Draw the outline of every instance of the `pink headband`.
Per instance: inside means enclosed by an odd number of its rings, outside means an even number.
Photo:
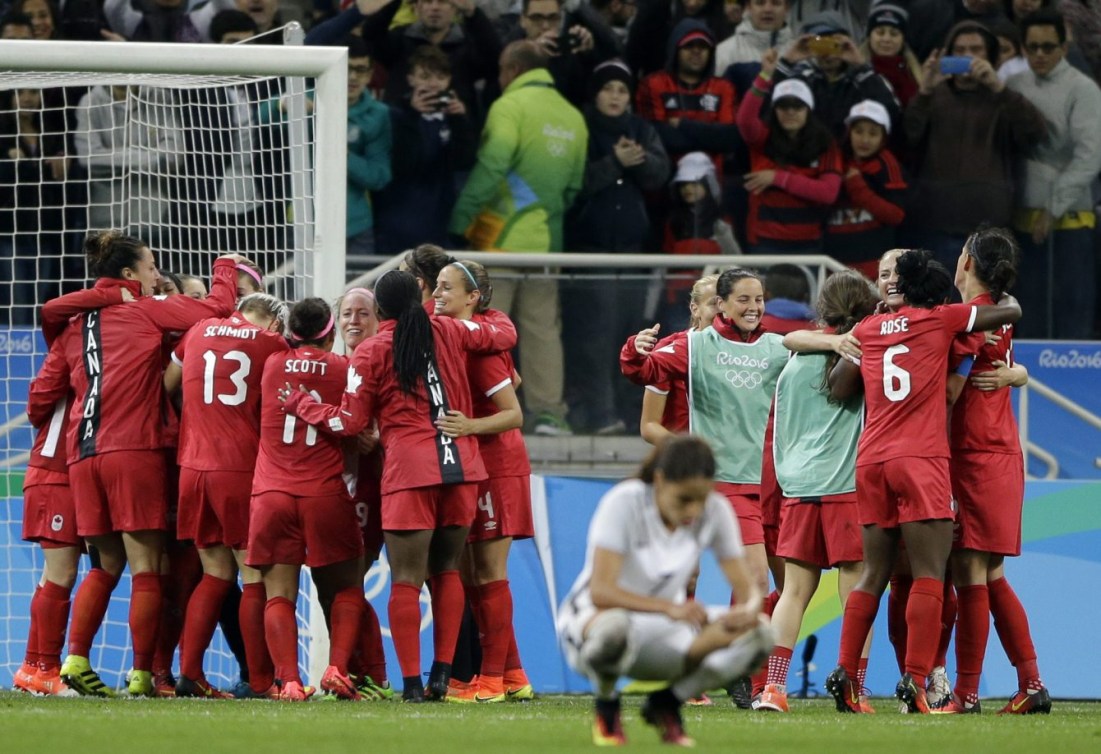
[[[245,265],[239,263],[235,265],[236,270],[245,273],[255,280],[257,284],[262,287],[263,283],[261,275],[255,270]]]
[[[355,287],[346,291],[344,295],[345,297],[352,294],[359,294],[363,295],[373,302],[375,300],[375,296],[372,291],[362,287]]]
[[[291,332],[291,335],[294,340],[301,342],[318,340],[323,338],[334,328],[334,317],[330,312],[330,316],[326,326],[320,333],[308,338],[301,336],[296,333]]]

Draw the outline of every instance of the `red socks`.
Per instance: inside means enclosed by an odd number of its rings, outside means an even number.
[[[942,667],[946,666],[948,648],[952,637],[957,620],[958,604],[957,593],[951,581],[945,580],[944,585],[941,618],[941,632],[936,654],[934,660],[933,667]]]
[[[388,613],[392,637],[403,678],[420,677],[420,623],[421,615],[419,603],[421,589],[411,584],[400,582],[392,582],[388,607]]]
[[[223,580],[210,575],[204,575],[187,603],[181,646],[180,671],[181,675],[191,680],[196,681],[204,678],[203,667],[203,659],[212,637],[220,615],[223,601],[232,585],[230,581]]]
[[[906,609],[913,580],[910,575],[891,575],[890,580],[890,591],[888,595],[887,614],[888,638],[894,650],[900,674],[905,673],[905,662],[907,638]]]
[[[242,636],[244,640],[250,687],[257,693],[265,693],[274,683],[274,668],[268,649],[265,630],[266,591],[262,582],[244,584],[238,613]]]
[[[966,702],[974,703],[978,698],[979,683],[988,639],[990,618],[989,613],[990,605],[988,587],[984,584],[957,588],[958,602],[958,630],[956,636],[957,682],[954,690],[957,695]]]
[[[793,649],[779,646],[775,646],[768,660],[767,667],[767,676],[766,683],[769,685],[778,685],[786,687],[790,663],[792,658]]]
[[[932,578],[919,578],[914,580],[910,593],[906,611],[906,621],[908,626],[905,667],[905,672],[910,674],[919,688],[924,688],[927,677],[932,668],[940,636],[939,632],[929,630],[925,627],[940,625],[942,611],[944,586],[942,581]]]
[[[360,653],[363,672],[378,684],[384,684],[387,679],[386,665],[380,624],[378,616],[372,605],[364,597],[364,610],[360,635]]]
[[[862,658],[859,661],[857,670],[856,683],[862,694],[864,693],[867,672],[868,658]]]
[[[132,575],[131,581],[131,597],[129,615],[129,620],[134,656],[134,669],[151,671],[154,652],[156,648],[158,628],[162,610],[162,594],[160,574],[148,572]]]
[[[117,578],[100,568],[92,568],[84,579],[76,593],[72,608],[72,617],[69,638],[69,653],[75,655],[88,658],[90,652],[90,648],[96,634],[101,625],[108,606],[111,594],[118,582]]]
[[[438,573],[430,577],[431,602],[433,611],[434,660],[450,665],[453,660],[465,605],[463,588],[457,569]]]
[[[508,580],[500,580],[477,586],[478,599],[472,606],[475,611],[475,616],[480,632],[482,652],[481,676],[500,677],[504,675],[505,663],[512,638],[513,601]]]
[[[331,609],[331,620],[329,664],[336,667],[342,674],[347,674],[349,660],[359,638],[365,603],[363,589],[357,586],[352,586],[338,592],[334,598]]]
[[[60,655],[64,642],[65,632],[69,618],[71,589],[48,581],[36,592],[32,605],[32,625],[37,634],[38,663],[45,669],[54,669],[60,667]]]
[[[24,664],[33,667],[38,667],[40,661],[39,638],[38,634],[39,628],[38,606],[42,590],[42,586],[36,586],[35,591],[30,604],[30,621],[24,658]]]
[[[988,584],[990,610],[994,619],[994,625],[1007,656],[1017,671],[1019,688],[1025,690],[1042,688],[1036,657],[1036,653],[1031,637],[1027,615],[1016,593],[1003,577]]]
[[[756,671],[752,676],[751,682],[752,686],[752,695],[756,696],[763,692],[765,684],[772,682],[767,680],[769,671],[769,665],[767,664]],[[774,590],[768,594],[763,603],[763,613],[771,618],[780,597],[780,591]]]
[[[854,589],[849,595],[845,605],[839,651],[839,664],[844,668],[850,679],[855,682],[864,645],[878,610],[879,599],[870,593]]]
[[[298,667],[297,654],[297,629],[294,603],[284,597],[273,597],[267,601],[264,612],[264,622],[267,644],[275,664],[275,676],[285,684],[291,682],[302,683]]]

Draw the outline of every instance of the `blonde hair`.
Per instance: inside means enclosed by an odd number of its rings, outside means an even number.
[[[717,287],[719,276],[718,274],[709,274],[698,279],[693,285],[690,294],[690,305],[701,306],[705,303],[704,290],[709,285]],[[693,313],[690,323],[690,329],[697,329],[700,323],[697,315]]]

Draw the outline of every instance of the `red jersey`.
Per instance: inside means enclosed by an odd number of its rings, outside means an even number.
[[[508,351],[493,354],[471,355],[468,359],[468,375],[473,405],[473,416],[478,418],[495,415],[499,410],[491,398],[495,393],[511,385],[514,371],[513,361]],[[479,450],[489,477],[526,476],[531,474],[530,462],[520,428],[514,428],[498,434],[477,435]]]
[[[277,392],[288,382],[297,390],[299,385],[303,386],[315,400],[330,404],[339,402],[345,386],[348,372],[348,358],[311,346],[303,346],[272,355],[264,363],[261,385],[260,430],[258,454],[256,458],[252,491],[254,495],[273,490],[299,496],[317,497],[338,494],[345,490],[343,478],[344,458],[342,441],[284,411]]]
[[[901,457],[949,457],[946,423],[946,381],[949,349],[956,333],[969,331],[974,323],[977,307],[967,304],[955,304],[925,309],[904,306],[898,312],[870,316],[857,325],[852,332],[860,342],[862,351],[861,370],[865,393],[866,409],[865,427],[859,442],[857,466],[878,463]]]
[[[466,351],[491,353],[512,348],[516,340],[515,329],[505,324],[478,323],[434,316],[431,320],[436,355],[410,395],[401,389],[394,371],[393,344],[394,320],[383,320],[376,335],[359,344],[351,359],[346,390],[340,400],[316,401],[299,392],[292,394],[284,409],[331,434],[354,437],[376,418],[385,457],[381,491],[384,495],[411,488],[479,481],[487,477],[474,437],[448,438],[437,429],[435,419],[450,409],[460,410],[465,416],[474,416],[466,372]]]
[[[678,378],[673,378],[649,384],[638,378],[641,366],[647,357],[639,355],[635,349],[635,336],[630,336],[620,351],[620,372],[629,380],[638,384],[645,385],[646,389],[667,396],[661,423],[663,427],[674,433],[687,432],[689,424],[689,412],[686,381]],[[654,346],[655,350],[663,348],[674,342],[681,333],[674,333],[658,341]]]
[[[76,317],[57,341],[65,356],[75,397],[71,411],[68,438],[68,454],[70,463],[103,453],[124,450],[151,450],[165,447],[165,424],[163,414],[163,380],[161,351],[164,332],[185,330],[203,318],[228,315],[233,309],[236,297],[236,272],[232,260],[219,260],[214,267],[214,279],[208,299],[197,300],[187,296],[157,297],[140,297],[140,282],[104,278],[96,281],[96,289],[129,287],[137,300],[126,304],[93,310]],[[41,389],[47,392],[57,386],[42,384]],[[68,296],[57,299],[63,304]]]
[[[73,396],[68,383],[68,366],[60,347],[55,345],[50,350],[38,374],[40,378],[44,377],[46,382],[54,386],[54,393],[32,390],[27,408],[28,418],[37,431],[29,460],[24,482],[24,487],[36,484],[68,484],[68,464],[64,445],[69,423],[68,411],[71,405]]]
[[[977,390],[968,379],[954,407],[951,422],[951,449],[956,450],[971,450],[998,453],[1021,454],[1018,428],[1012,409],[1011,390],[1007,388],[991,391]],[[970,372],[971,375],[994,371],[993,361],[1001,361],[1009,366],[1013,366],[1012,351],[1013,325],[1005,325],[996,332],[1001,337],[997,343],[989,344],[981,333],[970,336],[958,336],[957,343],[964,353],[975,354],[975,360]],[[970,303],[976,305],[992,305],[996,303],[988,292],[973,299]]]
[[[272,354],[288,350],[288,345],[281,336],[253,325],[238,312],[229,317],[204,320],[189,330],[172,354],[173,361],[182,368],[182,387],[183,407],[180,432],[181,440],[178,462],[180,466],[201,471],[233,471],[252,472],[255,466],[260,434],[261,381],[265,363]]]

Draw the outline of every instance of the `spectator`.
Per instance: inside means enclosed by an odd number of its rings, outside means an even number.
[[[1098,0],[1059,0],[1058,9],[1064,15],[1068,28],[1068,35],[1081,50],[1095,81],[1101,81],[1101,5]]]
[[[625,46],[629,30],[637,11],[637,0],[591,0],[590,7],[599,14],[605,23],[611,30],[620,46]]]
[[[1088,339],[1093,336],[1097,255],[1095,236],[1096,219],[1090,186],[1101,170],[1101,91],[1091,78],[1070,66],[1066,58],[1068,43],[1063,16],[1053,11],[1037,11],[1022,22],[1024,46],[1030,70],[1010,78],[1006,85],[1034,105],[1047,123],[1049,137],[1025,160],[1015,221],[1022,247],[1021,278],[1030,282],[1019,289],[1022,307],[1030,314],[1020,322],[1020,336]]]
[[[582,107],[585,103],[588,78],[597,64],[614,57],[619,53],[619,44],[611,30],[596,12],[585,5],[578,5],[574,11],[568,11],[563,6],[563,0],[523,0],[519,25],[503,38],[505,43],[525,38],[536,42],[549,59],[548,68],[559,91],[576,107]]]
[[[0,21],[0,39],[7,40],[22,39],[26,40],[33,39],[33,26],[31,18],[21,13],[12,12],[4,16]]]
[[[889,82],[903,109],[918,91],[918,83],[921,77],[921,64],[905,41],[909,15],[902,7],[887,3],[877,4],[870,11],[868,23],[868,37],[860,47],[861,54],[868,58],[874,71]]]
[[[764,330],[782,335],[799,330],[817,329],[817,315],[814,308],[810,305],[810,283],[806,269],[793,264],[778,264],[768,268],[764,281],[765,311],[760,323]]]
[[[452,75],[451,62],[447,55],[437,47],[426,45],[414,50],[409,61],[411,95],[409,99],[389,107],[393,140],[391,163],[392,180],[389,185],[375,196],[377,242],[380,254],[392,255],[425,242],[443,246],[448,242],[447,227],[456,198],[455,173],[471,169],[477,144],[477,133],[464,104],[451,87]]]
[[[694,152],[684,156],[678,161],[677,170],[672,182],[674,196],[673,207],[666,224],[663,251],[669,254],[740,254],[730,224],[720,215],[721,192],[713,165],[704,153]],[[679,293],[683,287],[670,285],[669,303],[679,302]]]
[[[946,76],[940,72],[940,54],[935,52],[925,61],[919,94],[912,100],[906,112],[905,131],[910,147],[924,156],[918,169],[917,190],[910,215],[915,228],[925,229],[925,242],[942,264],[953,264],[969,233],[982,222],[1003,226],[1010,225],[1013,202],[1012,163],[1046,137],[1046,126],[1040,113],[1021,95],[1009,89],[998,78],[990,61],[997,60],[997,40],[985,26],[970,20],[954,26],[944,45],[948,55],[971,57],[970,71],[964,74]]]
[[[236,9],[219,11],[212,19],[210,26],[210,39],[217,44],[238,44],[254,37],[258,34],[259,29],[255,21],[249,14]]]
[[[136,41],[167,42],[210,42],[209,29],[211,21],[219,11],[237,8],[236,0],[211,0],[192,11],[185,0],[104,0],[104,12],[110,29],[123,37]]]
[[[57,7],[49,0],[16,0],[12,3],[10,12],[16,14],[25,16],[30,19],[31,23],[33,38],[39,40],[57,39],[60,28],[60,22]]]
[[[257,24],[261,44],[282,45],[283,40],[282,34],[271,34],[267,33],[283,26],[287,21],[283,16],[278,0],[236,0],[236,8],[249,14]]]
[[[884,250],[895,247],[895,230],[905,217],[904,204],[908,186],[907,178],[899,162],[887,147],[891,119],[880,103],[869,100],[855,105],[847,119],[848,131],[842,150],[845,161],[844,181],[841,194],[827,222],[824,243],[825,253],[859,271],[873,281],[878,277],[878,261]]]
[[[1014,23],[1008,20],[991,23],[989,29],[998,38],[999,52],[996,68],[999,78],[1004,82],[1014,75],[1028,70],[1028,63],[1023,53],[1019,29]]]
[[[719,44],[715,53],[716,60],[715,71],[734,85],[739,97],[747,92],[760,69],[761,56],[770,48],[783,48],[792,40],[792,32],[787,24],[788,0],[749,0],[744,20],[740,22],[731,36]]]
[[[673,157],[696,151],[708,152],[715,162],[717,172],[721,174],[722,155],[733,151],[740,144],[735,124],[736,94],[731,83],[714,75],[714,38],[704,23],[689,17],[678,24],[666,45],[667,59],[666,70],[653,73],[642,80],[637,95],[638,114],[653,122],[668,153]]]
[[[590,79],[590,102],[584,111],[589,132],[588,158],[583,188],[567,225],[567,248],[577,251],[640,253],[649,239],[650,222],[643,192],[660,190],[669,175],[669,160],[653,126],[629,112],[635,83],[627,65],[618,59],[599,64]],[[575,416],[597,435],[624,430],[627,397],[616,369],[616,350],[629,333],[635,331],[638,303],[645,295],[642,283],[621,278],[613,284],[591,278],[573,281],[568,289],[563,289],[563,336],[566,352],[567,383],[571,397],[571,424]]]
[[[901,122],[901,110],[888,82],[874,71],[857,48],[840,13],[828,11],[809,17],[801,28],[801,36],[792,42],[784,52],[778,64],[775,79],[777,83],[789,78],[801,78],[809,87],[815,100],[815,114],[832,132],[837,140],[843,139],[845,131],[844,121],[854,104],[869,99],[879,102],[891,113],[892,124],[896,126]]]
[[[869,11],[869,6],[874,4],[868,0],[791,0],[788,16],[788,21],[791,26],[797,28],[804,27],[816,17],[827,11],[836,15],[839,23],[839,30],[851,39],[857,42],[862,41],[862,36],[865,29]]]
[[[712,39],[726,39],[735,27],[725,17],[724,0],[644,0],[640,0],[639,8],[629,29],[625,52],[626,62],[640,78],[649,73],[662,70],[666,65],[666,58],[660,45],[663,40],[668,42],[675,33],[675,28],[685,19],[692,19],[701,23],[707,28]]]
[[[583,186],[588,134],[583,118],[555,89],[540,48],[528,40],[510,43],[501,54],[499,82],[504,93],[490,109],[476,163],[452,213],[450,231],[478,250],[549,252],[563,249],[563,215]],[[569,434],[563,401],[563,369],[560,313],[557,280],[533,276],[511,281],[495,274],[494,306],[516,318],[520,339],[520,361],[527,411],[534,416],[534,431],[543,434]]]

